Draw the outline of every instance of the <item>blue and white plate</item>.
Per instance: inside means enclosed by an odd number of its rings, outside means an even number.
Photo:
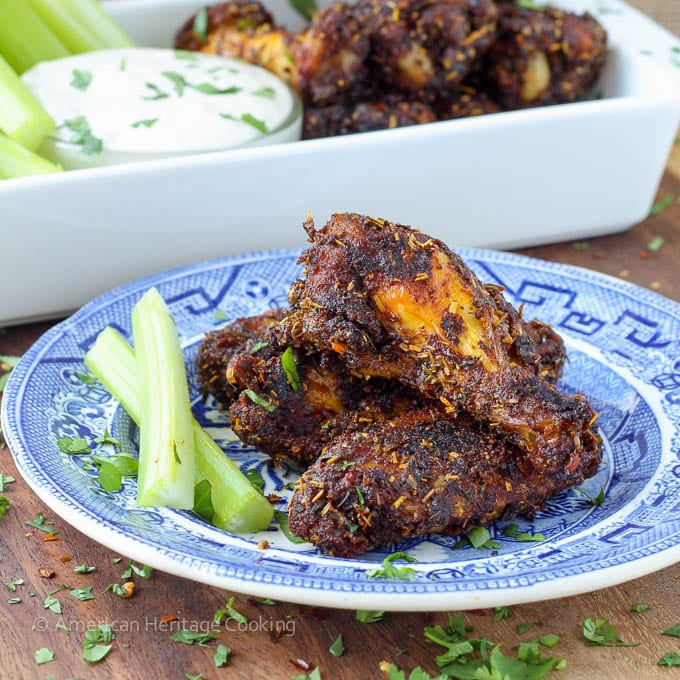
[[[509,522],[498,522],[489,527],[499,549],[456,548],[456,538],[438,535],[411,541],[352,560],[326,557],[308,544],[291,544],[276,526],[255,535],[233,535],[216,530],[188,512],[135,507],[135,480],[126,480],[121,492],[104,492],[83,457],[60,453],[58,438],[80,436],[106,454],[108,446],[94,443],[106,430],[122,441],[125,451],[136,452],[137,429],[121,408],[101,386],[83,381],[83,356],[101,329],[110,324],[130,339],[130,314],[135,303],[149,286],[157,286],[173,312],[182,341],[196,416],[244,471],[256,467],[266,480],[266,490],[283,496],[300,471],[286,466],[270,468],[260,453],[237,442],[224,415],[210,402],[202,404],[196,388],[194,357],[204,333],[238,317],[286,304],[288,285],[299,274],[298,251],[287,250],[228,258],[181,268],[126,285],[100,297],[42,336],[13,370],[3,398],[2,427],[19,469],[32,488],[56,513],[101,544],[158,569],[234,591],[317,605],[380,610],[446,610],[497,606],[558,597],[610,586],[680,561],[680,306],[662,297],[617,280],[588,271],[499,252],[468,250],[460,252],[485,281],[503,285],[514,304],[524,304],[525,316],[552,323],[565,339],[570,357],[560,387],[567,392],[583,391],[598,411],[605,456],[598,474],[580,487],[594,498],[603,487],[607,497],[602,505],[591,505],[586,495],[575,490],[559,494],[532,522],[518,521],[521,531],[544,534],[545,542],[519,542],[502,532]],[[414,578],[408,581],[371,578],[367,573],[394,550],[404,550],[417,559]],[[262,538],[270,542],[267,550],[256,547]]]

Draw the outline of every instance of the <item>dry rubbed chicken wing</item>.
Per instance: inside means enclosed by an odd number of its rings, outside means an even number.
[[[505,109],[513,109],[570,102],[585,98],[602,70],[606,58],[607,36],[599,22],[588,13],[581,16],[549,7],[544,10],[527,10],[508,5],[502,10],[499,36],[487,54],[485,72],[491,94]]]
[[[238,319],[221,329],[208,333],[200,346],[196,361],[202,393],[213,394],[223,407],[229,406],[232,428],[243,441],[274,457],[285,456],[301,461],[312,462],[327,444],[340,434],[421,406],[429,401],[395,380],[357,378],[350,373],[334,353],[306,353],[296,349],[288,360],[294,363],[300,382],[297,390],[287,375],[281,358],[286,348],[279,347],[269,330],[288,314],[286,310],[275,310],[247,319]],[[537,321],[524,324],[523,343],[517,347],[518,360],[526,362],[548,380],[555,381],[559,378],[565,357],[564,346],[555,331]],[[494,295],[503,296],[498,287],[489,286]],[[251,389],[251,396],[243,392]]]
[[[421,102],[410,102],[394,96],[388,96],[380,101],[351,104],[337,104],[332,106],[306,109],[304,117],[303,138],[308,139],[395,128],[437,121],[437,117],[430,106]]]
[[[282,456],[309,463],[316,459],[323,448],[341,433],[364,427],[376,421],[383,420],[417,407],[422,401],[418,394],[397,382],[377,378],[366,380],[351,375],[333,353],[317,353],[308,355],[298,350],[289,350],[287,361],[290,371],[290,362],[294,361],[299,383],[289,375],[282,360],[283,351],[267,347],[254,355],[246,352],[235,355],[229,363],[227,373],[229,380],[241,391],[230,407],[229,412],[232,429],[242,441],[275,458]]]
[[[428,398],[441,401],[452,415],[460,408],[486,423],[524,450],[535,466],[550,474],[564,468],[576,471],[585,452],[597,438],[593,426],[596,415],[583,396],[565,397],[521,359],[524,351],[531,350],[519,313],[484,286],[460,258],[439,241],[401,225],[354,214],[335,214],[323,229],[316,231],[311,223],[307,225],[312,245],[302,255],[306,276],[292,285],[290,293],[291,311],[288,317],[271,330],[279,344],[334,352],[354,375],[395,379]]]
[[[268,310],[258,316],[238,318],[223,328],[208,332],[199,347],[195,361],[200,389],[203,397],[211,393],[222,407],[228,407],[238,393],[233,385],[227,381],[226,370],[230,359],[240,351],[250,351],[262,342],[266,331],[286,316],[288,310]]]
[[[289,505],[289,527],[294,534],[311,542],[330,555],[353,557],[375,548],[433,532],[457,533],[497,518],[532,514],[554,495],[594,474],[601,460],[600,448],[593,441],[583,453],[577,468],[564,467],[547,476],[543,469],[536,469],[525,451],[509,442],[494,428],[463,415],[450,416],[441,406],[430,406],[337,437],[298,481]]]
[[[175,37],[174,48],[238,58],[260,65],[274,73],[289,84],[295,89],[299,88],[300,75],[290,52],[296,36],[275,24],[272,16],[258,0],[232,0],[207,7],[207,25],[205,37],[197,35],[194,29],[195,16],[190,17],[180,28]]]

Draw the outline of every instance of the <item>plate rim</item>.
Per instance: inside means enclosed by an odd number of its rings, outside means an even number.
[[[334,589],[330,587],[308,588],[293,584],[279,584],[270,580],[246,579],[218,573],[212,568],[192,571],[192,567],[168,555],[156,552],[149,554],[147,545],[83,513],[86,507],[72,508],[41,485],[21,463],[21,457],[27,455],[19,436],[11,426],[10,403],[18,407],[25,385],[24,378],[56,339],[76,328],[78,324],[100,308],[141,292],[150,286],[203,271],[270,259],[297,257],[303,249],[297,247],[256,251],[250,253],[213,258],[159,272],[134,280],[105,292],[41,335],[24,354],[10,376],[3,397],[0,418],[4,434],[20,474],[40,499],[63,519],[89,537],[110,549],[165,572],[235,592],[318,606],[355,609],[358,597],[367,608],[394,611],[430,611],[502,606],[553,599],[609,587],[660,570],[680,561],[680,543],[627,562],[594,570],[588,580],[581,573],[534,581],[526,585],[514,585],[510,588],[418,592],[418,588],[405,592],[390,592],[388,587],[377,592]],[[669,298],[626,281],[587,268],[539,259],[521,254],[478,248],[453,248],[469,262],[493,262],[527,267],[536,271],[562,272],[586,283],[594,282],[639,300],[680,320],[680,304]],[[82,505],[78,500],[71,499],[74,505]]]

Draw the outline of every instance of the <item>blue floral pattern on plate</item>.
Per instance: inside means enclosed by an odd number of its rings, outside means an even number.
[[[56,442],[60,437],[84,437],[95,451],[110,452],[110,446],[96,443],[106,428],[122,442],[122,450],[136,454],[137,428],[101,385],[84,380],[83,356],[101,329],[110,324],[130,339],[130,313],[137,300],[152,284],[160,290],[175,316],[184,351],[196,417],[243,470],[256,468],[266,480],[266,490],[284,497],[278,507],[284,511],[290,485],[301,472],[292,465],[268,466],[264,456],[237,441],[214,401],[200,402],[193,359],[204,333],[236,317],[286,305],[289,283],[300,274],[297,249],[226,258],[185,267],[134,282],[105,294],[42,336],[21,360],[11,375],[3,400],[2,427],[20,471],[38,495],[62,517],[99,542],[159,569],[236,591],[313,604],[364,609],[420,610],[460,609],[546,599],[604,587],[662,568],[680,560],[680,305],[657,295],[596,273],[501,252],[462,249],[460,253],[483,279],[503,286],[515,305],[524,304],[525,314],[553,324],[566,340],[570,358],[560,385],[567,392],[583,391],[599,411],[599,424],[604,440],[604,461],[596,476],[580,487],[593,497],[603,488],[607,494],[603,505],[592,506],[585,495],[574,490],[557,495],[533,521],[517,520],[521,530],[545,535],[543,543],[520,543],[502,533],[509,522],[492,523],[489,530],[500,547],[493,551],[456,547],[456,539],[442,534],[411,541],[352,560],[329,558],[307,544],[291,544],[275,525],[259,534],[237,536],[216,530],[189,512],[135,507],[135,480],[126,480],[120,493],[103,492],[86,457],[61,454]],[[369,578],[366,573],[393,550],[405,550],[418,559],[415,577],[409,581]],[[257,549],[262,538],[270,542],[268,550]]]

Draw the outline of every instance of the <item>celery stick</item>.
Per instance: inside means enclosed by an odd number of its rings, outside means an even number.
[[[0,128],[9,137],[31,151],[35,151],[46,136],[54,132],[56,128],[55,123],[4,59],[0,55]]]
[[[74,54],[102,49],[108,47],[80,22],[78,16],[67,10],[61,0],[27,0],[33,9],[50,28],[70,52]]]
[[[0,176],[7,178],[15,178],[34,175],[53,173],[63,171],[60,167],[48,161],[26,149],[0,132]]]
[[[193,508],[194,486],[194,442],[187,382],[182,353],[173,318],[163,299],[155,288],[150,288],[133,308],[132,327],[136,351],[140,406],[140,441],[137,504],[141,506],[164,506],[186,509]]]
[[[132,41],[114,21],[103,8],[98,0],[59,0],[51,3],[60,6],[64,12],[77,19],[82,28],[91,35],[102,48],[119,48],[135,46]]]
[[[212,521],[218,528],[237,533],[255,532],[268,528],[273,516],[272,506],[252,485],[239,469],[222,451],[194,418],[192,422],[195,442],[196,464],[195,483],[207,478],[211,485],[211,496],[215,514]],[[91,349],[86,354],[85,363],[88,368],[121,404],[132,420],[139,424],[139,412],[138,381],[136,371],[136,358],[133,350],[117,331],[108,326],[100,333]]]
[[[0,0],[0,52],[19,75],[39,62],[68,56],[69,52],[61,42],[25,0]]]

